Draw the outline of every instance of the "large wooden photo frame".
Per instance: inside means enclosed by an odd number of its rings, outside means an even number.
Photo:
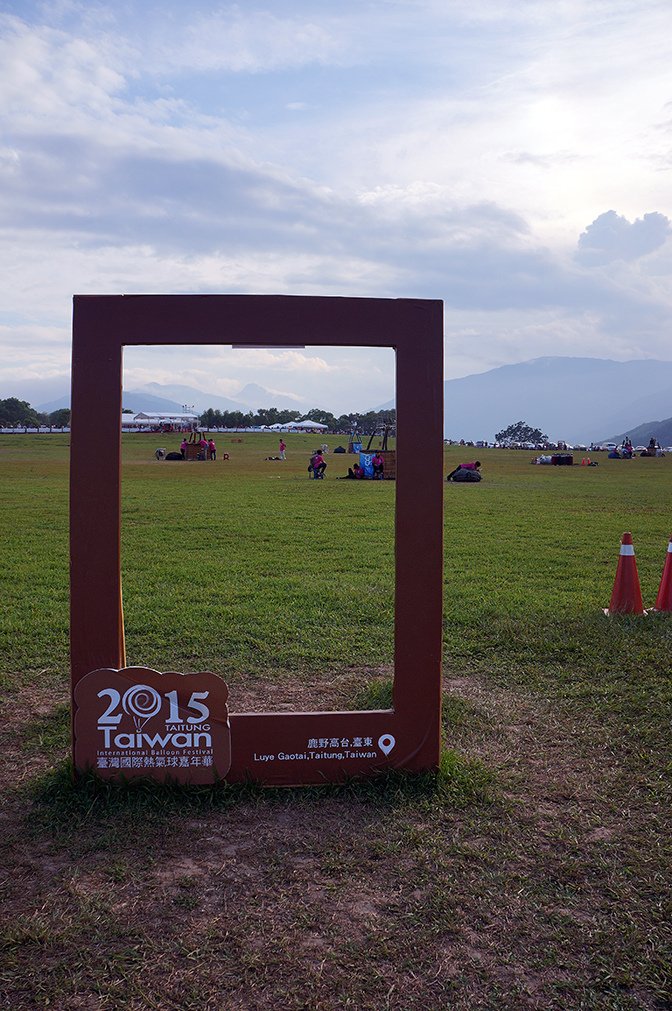
[[[389,347],[396,351],[397,464],[395,530],[394,694],[392,710],[289,713],[235,713],[235,698],[230,698],[230,757],[226,781],[256,780],[271,785],[311,784],[376,773],[389,767],[414,771],[436,768],[440,757],[443,483],[443,305],[437,300],[251,295],[89,295],[74,297],[70,499],[71,610],[71,663],[74,717],[83,703],[75,698],[76,686],[87,676],[104,668],[118,673],[126,668],[121,587],[121,431],[123,346],[186,345]],[[163,670],[173,671],[169,654]]]

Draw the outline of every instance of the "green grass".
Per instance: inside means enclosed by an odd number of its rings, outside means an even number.
[[[597,469],[530,467],[531,453],[479,451],[485,479],[478,485],[445,485],[444,750],[438,775],[398,775],[303,790],[264,790],[254,785],[189,788],[136,783],[112,787],[91,777],[72,783],[69,760],[68,643],[67,436],[0,437],[0,592],[0,683],[4,689],[2,866],[12,869],[0,882],[0,987],[16,1009],[46,1007],[120,1009],[286,1008],[292,1011],[451,1009],[640,1011],[670,1007],[669,793],[671,620],[664,616],[605,619],[623,530],[632,530],[646,604],[655,597],[670,530],[671,460],[601,461]],[[171,439],[127,436],[123,448],[123,572],[128,662],[179,670],[211,669],[226,676],[232,693],[257,693],[278,701],[338,699],[354,708],[388,708],[392,700],[394,484],[335,482],[349,458],[331,456],[325,482],[307,481],[306,464],[315,439],[292,435],[286,464],[263,460],[278,449],[275,437],[243,436],[243,443],[217,442],[232,458],[215,464],[157,464],[152,451]],[[446,451],[445,473],[472,451],[453,447]]]
[[[157,463],[153,458],[154,443],[170,445],[170,437],[124,436],[122,565],[128,663],[186,670],[211,669],[225,676],[233,687],[261,680],[283,687],[326,672],[334,676],[353,668],[391,666],[393,653],[394,484],[335,481],[347,469],[348,457],[331,455],[325,482],[309,482],[305,465],[315,437],[292,435],[286,463],[264,461],[277,450],[275,436],[244,436],[241,444],[222,434],[218,448],[232,459],[211,464]],[[531,452],[482,451],[484,480],[478,485],[445,485],[445,668],[453,675],[473,671],[503,683],[523,684],[621,717],[649,746],[670,714],[670,654],[672,623],[666,616],[605,619],[601,609],[609,603],[621,532],[632,529],[646,605],[654,603],[671,522],[672,459],[611,461],[602,456],[598,468],[530,467]],[[67,678],[68,646],[67,436],[7,436],[0,438],[0,520],[3,544],[10,545],[0,575],[0,675],[6,687]],[[452,447],[446,453],[446,471],[469,450]]]
[[[90,829],[92,823],[112,830],[117,837],[144,831],[151,825],[165,829],[170,819],[220,810],[225,811],[253,804],[263,807],[301,802],[317,803],[322,799],[354,799],[389,811],[418,806],[431,810],[449,804],[453,810],[490,799],[494,786],[492,773],[480,762],[468,759],[450,749],[444,749],[438,771],[410,775],[394,771],[386,772],[365,781],[352,779],[338,784],[268,791],[256,783],[191,787],[176,783],[159,785],[149,780],[110,784],[91,774],[73,781],[71,763],[67,759],[32,781],[24,792],[36,803],[31,818],[31,832],[37,836],[60,836],[70,844],[84,828]]]

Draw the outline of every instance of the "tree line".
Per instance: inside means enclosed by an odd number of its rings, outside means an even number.
[[[222,411],[209,408],[198,417],[200,425],[207,428],[235,428],[269,426],[277,424],[284,425],[299,421],[313,421],[327,426],[330,432],[350,432],[355,430],[363,434],[369,434],[384,425],[394,426],[396,422],[396,410],[371,411],[364,413],[355,412],[338,416],[319,408],[313,408],[305,414],[292,410],[281,410],[273,407],[250,412],[234,411]]]
[[[286,425],[291,422],[308,420],[327,425],[329,432],[347,432],[356,431],[362,434],[370,434],[383,425],[395,426],[396,410],[372,411],[364,413],[355,412],[338,416],[319,408],[314,408],[305,414],[294,410],[282,410],[272,407],[249,412],[235,411],[222,411],[209,408],[199,416],[200,425],[207,428],[236,428],[270,426],[276,424]],[[50,413],[39,412],[27,402],[14,398],[0,399],[0,427],[38,427],[43,426],[64,427],[70,424],[71,410],[63,407]],[[125,408],[125,413],[132,413]]]
[[[49,413],[39,412],[32,407],[28,402],[13,398],[0,399],[0,427],[38,427],[43,426],[64,427],[70,424],[70,409],[64,408]]]

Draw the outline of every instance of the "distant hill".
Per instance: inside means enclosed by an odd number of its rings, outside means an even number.
[[[182,411],[182,403],[172,400],[156,396],[140,391],[122,391],[122,406],[136,413],[143,411],[172,413],[176,411]],[[53,401],[38,406],[38,410],[45,413],[50,413],[58,409],[70,407],[70,394],[68,393]]]
[[[194,407],[198,414],[210,408],[222,411],[241,411],[246,412],[250,409],[246,403],[216,394],[210,394],[191,386],[176,384],[162,384],[153,382],[132,390],[133,394],[156,396],[178,402],[180,410],[185,405]]]
[[[70,408],[70,394],[68,393],[60,396],[53,400],[35,405],[35,410],[48,414],[54,411],[64,408]]]
[[[142,411],[153,412],[181,412],[183,409],[183,402],[170,398],[160,396],[152,395],[141,390],[127,390],[122,392],[122,407],[137,413]]]
[[[598,440],[605,431],[630,431],[641,423],[641,419],[654,413],[667,416],[672,399],[672,362],[649,360],[618,362],[612,360],[558,356],[540,358],[444,382],[444,433],[449,438],[492,441],[496,433],[519,419],[539,428],[552,439],[587,443]],[[394,407],[394,401],[390,401],[379,409]]]
[[[581,442],[604,441],[604,432],[634,433],[642,426],[649,434],[657,437],[661,443],[672,444],[672,440],[650,427],[664,422],[642,424],[642,418],[653,417],[668,418],[672,403],[672,362],[651,360],[620,362],[604,359],[555,356],[540,358],[445,382],[444,432],[448,438],[493,441],[496,432],[519,420],[539,428],[555,441]],[[123,406],[135,411],[178,411],[184,404],[193,405],[198,413],[210,407],[221,410],[255,410],[260,407],[305,410],[312,405],[297,397],[276,395],[255,384],[249,384],[233,399],[205,392],[190,386],[151,383],[138,389],[123,391]],[[27,391],[19,399],[26,399],[41,411],[50,412],[70,405],[69,394],[42,404]],[[393,400],[375,409],[386,409],[394,406]],[[47,393],[54,396],[53,386]]]
[[[42,404],[60,399],[67,395],[67,402],[65,406],[69,406],[70,377],[66,373],[46,379],[37,379],[31,378],[24,380],[14,380],[1,383],[0,398],[8,398],[12,397],[29,402],[37,410],[42,410]]]
[[[246,413],[250,410],[273,407],[301,411],[309,409],[307,403],[301,399],[274,393],[255,383],[247,384],[233,399],[219,394],[209,393],[187,385],[163,384],[154,382],[135,389],[132,394],[148,394],[178,401],[180,405],[193,405],[198,413],[211,408],[222,411],[242,411]]]
[[[656,439],[661,446],[672,446],[672,417],[662,421],[647,422],[620,434],[608,437],[600,441],[621,443],[627,434],[634,445],[647,445],[652,437]]]
[[[255,383],[249,383],[237,394],[237,398],[255,410],[262,408],[275,407],[279,410],[296,410],[302,412],[309,410],[314,405],[303,398],[274,393]]]
[[[184,405],[193,406],[198,414],[210,408],[222,411],[240,411],[244,413],[261,408],[275,407],[280,410],[287,409],[301,411],[307,410],[309,405],[304,400],[276,394],[257,384],[249,384],[242,389],[236,400],[218,394],[208,393],[191,386],[178,384],[162,384],[153,382],[143,386],[123,392],[123,406],[135,412],[146,411],[181,411]],[[70,396],[69,391],[57,399],[38,405],[37,409],[46,413],[65,407],[70,407]]]

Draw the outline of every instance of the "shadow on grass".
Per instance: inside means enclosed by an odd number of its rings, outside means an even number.
[[[232,784],[223,781],[207,786],[188,786],[174,782],[162,783],[138,779],[112,783],[103,780],[94,772],[74,779],[71,760],[63,760],[28,784],[24,791],[33,802],[28,817],[28,829],[38,835],[72,835],[87,828],[99,831],[109,828],[116,835],[137,831],[144,832],[152,825],[156,831],[169,831],[186,817],[202,816],[210,812],[249,809],[271,813],[279,808],[302,808],[331,799],[367,806],[380,811],[407,808],[428,811],[444,808],[459,809],[492,801],[494,783],[492,773],[478,760],[470,759],[453,750],[443,749],[438,769],[417,773],[395,770],[380,772],[368,778],[360,777],[316,786],[285,788],[265,787],[255,782]],[[392,708],[392,680],[375,679],[363,687],[354,700],[355,707],[361,709]],[[61,746],[66,728],[67,707],[60,707],[36,730],[34,743],[53,744],[51,732],[56,732]]]
[[[202,816],[210,812],[253,807],[271,812],[275,809],[318,804],[330,798],[381,809],[398,809],[411,806],[421,810],[448,807],[456,809],[492,801],[493,776],[480,762],[468,759],[448,749],[442,752],[439,770],[415,773],[392,770],[369,778],[348,779],[340,783],[297,788],[267,788],[253,782],[238,784],[219,783],[207,786],[187,786],[175,783],[160,784],[149,780],[109,783],[92,773],[73,780],[71,761],[67,760],[34,780],[26,789],[33,806],[28,818],[31,829],[38,834],[70,834],[88,825],[116,822],[124,823],[127,831],[140,826],[170,827],[177,818]]]

